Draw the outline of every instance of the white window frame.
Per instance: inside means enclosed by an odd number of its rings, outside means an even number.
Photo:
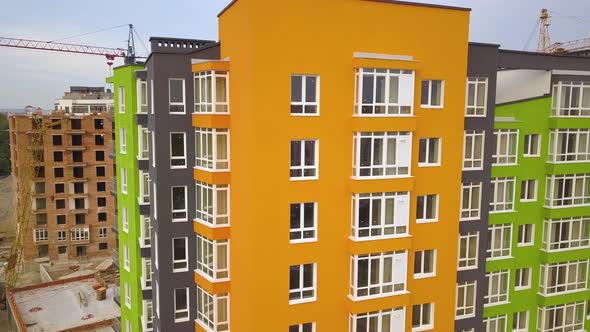
[[[412,132],[354,132],[354,150],[353,179],[379,179],[386,178],[407,177],[411,177],[412,151]],[[362,165],[361,155],[363,151],[368,148],[368,153],[370,157],[370,164],[366,165]],[[395,144],[395,156],[389,156],[393,157],[394,161],[388,161],[388,147],[391,144]],[[375,164],[375,156],[376,152],[381,160],[379,164]],[[375,142],[380,142],[381,151],[376,151],[376,146]],[[369,146],[362,145],[364,140],[369,140]]]
[[[149,129],[140,125],[138,125],[138,154],[137,159],[144,160],[145,160],[149,159],[149,144],[150,138],[149,140],[150,133]]]
[[[519,268],[515,269],[515,283],[514,290],[517,291],[529,289],[531,288],[532,278],[532,272],[533,274],[532,268],[528,267],[522,267],[524,268]]]
[[[125,244],[123,246],[123,253],[124,269],[128,272],[130,272],[130,251],[129,247]]]
[[[197,285],[197,315],[196,322],[204,329],[209,332],[228,332],[230,329],[230,301],[228,293],[214,295],[209,293],[201,287]],[[225,320],[222,320],[220,307],[225,307],[225,311],[226,315]],[[214,319],[210,319],[211,316]]]
[[[316,330],[316,326],[315,322],[309,322],[307,323],[303,323],[289,326],[289,332],[290,332],[293,327],[297,328],[297,332],[307,332],[306,328],[309,327],[311,327],[311,332],[315,332]]]
[[[173,169],[184,169],[188,167],[187,160],[187,148],[186,133],[184,132],[170,132],[170,146],[169,144],[170,150],[170,168]],[[173,156],[172,154],[173,148],[172,149],[173,142],[173,138],[172,140],[173,135],[182,135],[183,141],[183,155],[181,156]],[[175,160],[176,161],[181,161],[184,163],[181,165],[174,165]]]
[[[541,152],[541,141],[542,137],[541,134],[525,134],[524,136],[524,140],[523,157],[539,157]],[[534,139],[536,139],[536,144],[532,144],[534,143]],[[536,152],[534,148],[535,148],[536,146]]]
[[[311,302],[316,301],[317,297],[317,263],[305,263],[307,264],[290,265],[290,272],[292,267],[299,267],[298,278],[299,276],[299,287],[293,289],[289,286],[289,305]],[[313,270],[312,279],[312,287],[305,287],[305,275],[304,270],[306,266],[312,266]],[[310,296],[304,297],[304,293],[310,292],[313,294]],[[292,298],[293,294],[299,294],[299,297]]]
[[[158,247],[158,236],[156,231],[154,229],[154,243],[153,241],[154,247],[154,266],[158,269],[159,254]],[[156,281],[156,286],[157,284],[157,279]]]
[[[140,205],[147,204],[151,203],[150,202],[150,184],[151,180],[150,179],[149,172],[141,170],[139,170],[139,192],[138,201]]]
[[[482,193],[482,182],[475,183],[470,182],[470,183],[462,183],[461,200],[460,217],[460,221],[464,221],[479,220],[481,217]]]
[[[440,196],[437,194],[427,194],[425,195],[417,195],[417,206],[416,223],[429,223],[438,222],[440,201]],[[427,217],[428,211],[429,200],[434,199],[434,213],[435,215],[431,218]],[[422,209],[420,209],[419,204],[420,201],[422,201]],[[422,216],[420,218],[420,212]]]
[[[518,164],[519,129],[494,129],[494,140],[495,144],[492,153],[492,166],[509,166]]]
[[[488,280],[488,286],[487,291],[484,295],[484,307],[486,307],[509,303],[509,298],[510,270],[500,270],[486,273],[486,277]],[[494,281],[499,282],[495,287]],[[502,291],[502,288],[504,288],[505,292]],[[504,287],[502,287],[503,283]]]
[[[352,255],[350,259],[350,264],[351,274],[349,298],[355,301],[407,293],[408,252],[404,250],[358,255]],[[361,262],[367,268],[363,273],[366,281],[366,285],[360,285],[359,275]],[[376,271],[372,270],[375,262],[380,268]],[[385,270],[385,267],[390,264],[390,269]]]
[[[552,111],[551,117],[590,117],[590,105],[584,106],[582,102],[586,93],[590,93],[589,86],[590,88],[590,83],[586,82],[558,81],[553,86]],[[577,93],[578,96],[577,105],[572,99],[574,89],[579,91]]]
[[[488,317],[484,318],[483,322],[484,324],[485,332],[506,332],[507,330],[507,316],[505,313],[504,315],[500,315],[491,317]]]
[[[127,185],[128,174],[127,173],[127,169],[123,167],[120,168],[121,184],[121,193],[126,195],[127,193],[128,186]]]
[[[199,234],[196,234],[197,256],[197,267],[195,271],[205,278],[212,282],[228,281],[230,276],[230,244],[229,240],[212,240]],[[223,262],[225,262],[226,267],[223,267]],[[225,257],[222,256],[225,251]]]
[[[143,257],[141,258],[142,262],[142,274],[140,278],[142,289],[145,290],[152,289],[153,270],[152,261],[151,257]]]
[[[364,193],[352,195],[352,232],[351,239],[355,241],[382,239],[398,237],[409,236],[410,206],[410,197],[409,192],[387,192],[383,193]],[[366,221],[361,220],[361,204],[367,207],[369,215]],[[376,204],[379,206],[379,210],[375,211]],[[392,211],[391,215],[387,215],[390,208]],[[361,226],[361,224],[366,224],[366,226]]]
[[[398,331],[396,328],[400,331],[405,331],[406,310],[405,307],[395,307],[397,308],[386,309],[382,310],[356,314],[350,314],[350,332],[359,332],[382,331],[388,328],[388,331]],[[357,329],[358,320],[364,321],[367,329]],[[400,326],[395,324],[401,322],[405,325]],[[389,322],[389,326],[383,325]]]
[[[129,231],[129,218],[128,211],[127,207],[123,206],[121,208],[121,212],[122,228],[125,233],[128,233]]]
[[[429,249],[427,250],[415,251],[414,270],[414,279],[420,279],[434,277],[436,276],[437,266],[437,249]],[[432,255],[431,260],[431,265],[432,272],[424,272],[428,267],[425,262],[425,255],[430,254]],[[420,257],[419,263],[418,261],[419,255]],[[418,268],[418,272],[416,272],[416,268]]]
[[[224,185],[208,184],[204,182],[196,181],[196,214],[195,221],[211,227],[226,227],[230,226],[230,185]],[[225,199],[226,206],[220,205],[220,195],[226,198],[221,200],[222,203]]]
[[[194,106],[193,113],[230,114],[229,95],[229,73],[225,71],[203,71],[201,72],[194,73]],[[226,101],[220,101],[217,95],[217,79],[221,79],[225,80],[225,90]]]
[[[487,113],[487,105],[488,83],[488,77],[468,77],[467,81],[466,100],[466,106],[465,117],[486,117]],[[472,88],[474,92],[473,97],[473,103],[470,103],[469,96],[469,92]],[[483,105],[478,105],[478,97],[482,94],[484,95],[483,100]]]
[[[418,167],[434,167],[441,166],[442,146],[442,139],[438,137],[431,137],[427,138],[419,138],[419,160]],[[433,163],[428,160],[431,159],[430,148],[433,143],[436,147],[436,151],[434,156],[435,160]],[[421,155],[422,149],[422,145],[424,141],[425,149],[424,161],[421,161],[423,156]]]
[[[169,114],[186,114],[186,84],[185,79],[181,78],[169,78],[168,83],[168,91],[169,95],[168,104]],[[182,95],[183,101],[181,102],[172,102],[171,98],[172,96],[171,89],[171,85],[172,81],[181,81],[182,83]],[[184,107],[182,112],[173,112],[172,110],[172,106],[180,106]]]
[[[456,292],[456,300],[455,317],[457,320],[475,317],[475,311],[477,295],[477,279],[472,281],[468,281],[461,283],[457,283]],[[472,298],[469,298],[468,294],[472,294]]]
[[[57,233],[57,241],[67,241],[67,230],[59,230],[55,233]],[[100,235],[99,236],[100,238]]]
[[[151,221],[149,215],[141,215],[139,216],[140,226],[140,237],[139,241],[141,249],[142,248],[150,248],[151,246]]]
[[[174,306],[174,321],[175,323],[188,321],[190,319],[190,315],[189,308],[190,308],[189,289],[187,288],[174,288],[173,290]],[[177,306],[177,291],[181,290],[180,291],[185,291],[186,304],[186,308],[182,309],[178,309]],[[181,317],[177,316],[181,315]]]
[[[291,104],[290,113],[291,116],[320,116],[320,75],[300,74],[291,74],[291,93],[290,106]],[[315,96],[313,96],[314,101],[307,101],[307,78],[315,78],[316,82],[315,85]],[[293,90],[294,78],[299,77],[301,80],[301,101],[293,101],[294,97],[292,93]],[[293,106],[301,107],[301,113],[293,113]],[[306,112],[306,107],[315,107],[315,111],[311,112]]]
[[[520,224],[519,226],[518,224],[517,239],[517,245],[518,247],[522,247],[533,246],[535,242],[535,224]],[[527,240],[528,235],[530,235],[530,239]]]
[[[41,242],[48,241],[49,239],[49,233],[47,228],[36,228],[34,232],[34,237],[33,235],[34,242]]]
[[[537,201],[538,185],[538,180],[534,179],[527,179],[521,181],[521,188],[520,201],[523,202],[533,202]],[[531,182],[534,188],[533,197],[528,197],[528,193],[531,186]]]
[[[184,222],[188,221],[188,190],[187,186],[171,186],[171,221],[174,222]],[[174,206],[174,190],[181,188],[184,192],[184,207],[179,209],[175,209]],[[175,214],[180,214],[181,217],[175,217]],[[184,214],[184,217],[182,217],[182,214]]]
[[[208,128],[200,128],[195,128],[195,168],[210,171],[217,172],[221,171],[226,172],[230,170],[230,129]],[[221,138],[225,137],[225,149],[219,144]],[[222,158],[219,154],[220,149],[224,150],[226,158]]]
[[[70,229],[70,241],[87,241],[90,239],[89,228],[74,228]]]
[[[440,109],[444,108],[445,86],[445,80],[439,79],[430,79],[426,80],[421,80],[421,108],[426,109]],[[433,104],[433,98],[432,89],[434,82],[440,82],[440,88],[439,86],[440,94],[440,105]],[[427,83],[428,87],[428,100],[426,104],[422,103],[422,99],[424,92],[424,84]]]
[[[119,113],[121,114],[125,114],[125,99],[126,101],[125,92],[125,87],[121,86],[119,86],[118,89],[118,99]]]
[[[387,69],[365,68],[358,68],[355,74],[355,116],[366,117],[404,117],[413,116],[415,81],[415,72],[411,70]],[[365,102],[363,96],[364,82],[364,78],[372,78],[372,96],[370,101]],[[383,80],[384,86],[383,101],[377,101],[377,90],[376,83],[378,78]],[[393,80],[397,80],[398,90],[398,95],[392,100],[390,88]]]
[[[99,238],[106,238],[108,235],[108,228],[106,227],[99,227],[98,239]]]
[[[120,127],[119,130],[119,152],[122,154],[126,154],[126,145],[127,147],[126,140],[126,130],[124,127]]]
[[[148,110],[148,104],[147,85],[147,81],[145,80],[138,79],[136,80],[137,90],[137,108],[136,113],[139,114],[147,114]],[[145,103],[143,103],[143,96],[145,96]]]
[[[151,131],[149,136],[151,140],[151,148],[150,146],[151,155],[152,167],[156,168],[156,150],[155,139],[155,135],[153,131]]]
[[[466,270],[477,269],[478,265],[479,255],[479,232],[467,232],[469,233],[459,235],[458,254],[458,266],[457,270],[461,271]],[[474,252],[470,251],[472,241],[475,241]],[[465,248],[463,251],[463,242],[465,244]],[[476,256],[472,256],[473,253]]]
[[[294,143],[299,143],[300,147],[300,163],[297,165],[293,165],[294,162],[291,158],[290,163],[290,180],[292,181],[315,180],[319,179],[319,139],[293,139],[290,144],[290,148],[292,151]],[[307,143],[313,142],[314,146],[314,160],[312,165],[306,165],[305,158],[307,147]],[[298,176],[291,174],[295,171],[300,171],[301,175]],[[313,175],[305,175],[307,171],[313,171]]]
[[[154,312],[153,303],[151,299],[143,299],[142,303],[143,305],[142,316],[141,318],[143,330],[145,332],[152,332],[153,330],[153,322]]]
[[[576,217],[552,219],[545,219],[544,221],[542,250],[548,252],[557,252],[567,250],[582,248],[590,248],[590,216],[584,217]],[[558,239],[554,239],[557,235]]]
[[[528,332],[529,330],[529,326],[530,316],[529,311],[522,311],[520,312],[515,312],[513,315],[513,332]],[[524,326],[520,327],[521,323],[523,323],[524,321]]]
[[[293,217],[293,208],[299,205],[299,223],[297,227],[293,227],[291,219],[290,222],[290,244],[314,242],[317,241],[318,219],[318,206],[317,202],[305,202],[303,203],[290,203],[290,219],[294,218]],[[306,206],[312,204],[312,215],[311,217],[313,225],[307,227],[305,223],[307,214],[306,213]]]
[[[583,301],[578,302],[563,304],[547,307],[539,306],[537,318],[539,331],[548,332],[571,331],[584,331],[584,320],[585,316],[584,309],[585,305]],[[557,317],[563,317],[562,321],[567,322],[568,321],[567,317],[571,317],[571,323],[567,325],[563,324],[564,325],[555,326],[556,322],[559,318]],[[553,326],[545,326],[545,323],[552,317],[555,319],[549,323]],[[579,321],[575,321],[574,319],[579,317],[583,318]],[[571,312],[571,316],[568,316],[567,312]],[[580,310],[583,314],[577,314]]]
[[[464,132],[463,163],[463,170],[482,170],[484,166],[485,135],[485,131],[481,130],[467,130]],[[476,148],[476,143],[481,140],[480,148],[478,151]]]
[[[492,260],[510,258],[512,250],[512,234],[513,224],[509,223],[504,224],[496,224],[488,226],[488,235],[487,258],[488,261]],[[500,245],[500,247],[496,247],[496,243]],[[506,244],[508,245],[506,248]]]
[[[542,264],[541,268],[539,286],[539,294],[546,297],[572,293],[583,291],[588,289],[588,276],[590,264],[588,259],[583,260],[569,261],[548,264]],[[551,281],[550,278],[552,275],[556,276]],[[560,283],[561,279],[565,282]],[[584,273],[580,273],[580,269]],[[551,272],[555,270],[555,274]]]
[[[186,237],[173,237],[171,242],[172,248],[172,272],[175,273],[180,272],[184,272],[188,271],[189,267],[188,261],[189,257],[188,238]],[[175,241],[177,240],[184,241],[184,251],[185,257],[178,259],[174,256],[176,256]],[[181,267],[174,267],[177,265],[181,265]]]
[[[590,128],[582,129],[569,128],[567,129],[553,129],[550,131],[548,160],[549,163],[577,163],[590,161]]]
[[[492,178],[491,182],[492,190],[492,196],[490,200],[490,214],[499,213],[510,212],[514,212],[515,203],[516,183],[516,177],[498,177],[496,178]],[[495,201],[499,198],[502,200]],[[510,189],[510,185],[512,186],[511,191]]]
[[[131,309],[131,290],[129,285],[126,281],[124,284],[124,286],[125,304],[128,309]],[[129,329],[128,331],[130,331]]]
[[[415,326],[412,322],[412,332],[422,331],[434,329],[435,325],[434,319],[435,317],[435,303],[425,303],[421,304],[413,305],[412,310],[412,316],[414,316],[414,308],[419,306],[420,315],[418,318],[420,321],[419,325]],[[429,313],[427,318],[424,314],[425,306],[428,306]],[[423,320],[427,319],[427,323]],[[415,317],[412,317],[413,321]]]
[[[550,175],[546,176],[545,207],[553,209],[566,208],[584,206],[590,206],[590,173],[584,174],[572,174]],[[567,188],[571,195],[569,196],[558,197],[560,191],[565,192]],[[571,182],[571,186],[566,185]]]

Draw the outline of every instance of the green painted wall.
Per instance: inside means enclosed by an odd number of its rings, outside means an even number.
[[[117,191],[117,211],[120,271],[121,317],[122,331],[126,331],[125,321],[129,320],[133,331],[142,331],[141,325],[142,307],[142,289],[140,280],[142,268],[139,244],[140,232],[140,218],[138,202],[139,192],[139,171],[137,163],[138,147],[138,131],[135,116],[137,109],[137,88],[135,76],[135,70],[142,70],[144,66],[129,65],[113,69],[113,76],[106,81],[113,84],[115,109],[115,132]],[[126,133],[126,154],[121,154],[120,147],[119,128],[125,127]],[[124,244],[128,246],[130,251],[130,273],[124,268],[123,249]],[[125,114],[119,113],[119,87],[125,88]],[[121,170],[124,166],[127,171],[127,194],[121,193]],[[131,310],[125,305],[124,288],[125,283],[130,284],[131,296]],[[122,210],[124,206],[128,209],[129,228],[128,232],[123,231],[122,216]]]
[[[569,250],[556,253],[548,253],[541,251],[544,219],[548,219],[590,215],[590,207],[584,207],[553,209],[544,208],[546,174],[557,174],[590,173],[590,163],[562,164],[558,165],[547,163],[550,130],[556,128],[590,128],[590,119],[564,119],[550,118],[551,110],[551,96],[497,107],[495,129],[518,129],[518,157],[516,166],[493,166],[492,171],[492,178],[501,177],[516,177],[514,206],[515,212],[490,214],[489,225],[512,223],[512,258],[497,260],[487,260],[486,272],[510,269],[509,296],[509,303],[486,307],[484,311],[484,317],[489,317],[507,314],[507,331],[512,331],[513,313],[529,310],[529,331],[536,331],[537,323],[538,306],[549,306],[590,300],[590,290],[569,294],[546,297],[538,295],[541,264],[571,261],[590,258],[590,249]],[[541,153],[539,157],[523,157],[524,141],[526,134],[541,134]],[[520,202],[521,180],[536,179],[538,183],[537,198],[536,202]],[[535,224],[534,235],[534,246],[518,247],[518,224]],[[531,289],[517,291],[514,289],[516,269],[532,267]],[[586,330],[590,330],[590,321],[586,320]]]

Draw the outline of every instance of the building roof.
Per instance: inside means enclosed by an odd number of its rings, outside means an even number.
[[[91,275],[61,280],[8,290],[7,294],[13,317],[20,331],[39,332],[58,331],[75,328],[80,331],[96,329],[100,327],[107,327],[111,325],[113,320],[120,316],[120,309],[113,300],[115,286],[109,285],[106,299],[99,302],[96,298],[96,291],[91,287],[99,282]]]

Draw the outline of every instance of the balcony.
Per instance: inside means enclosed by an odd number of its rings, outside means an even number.
[[[118,268],[120,267],[119,262],[119,253],[117,249],[115,249],[112,251],[112,255],[113,263]]]

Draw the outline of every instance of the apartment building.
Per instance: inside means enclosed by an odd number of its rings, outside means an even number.
[[[125,326],[125,331],[152,331],[151,255],[150,188],[148,167],[149,161],[149,141],[147,127],[148,112],[146,72],[142,64],[137,64],[129,64],[114,68],[112,77],[108,78],[107,82],[112,84],[115,91],[115,110],[113,114],[115,122],[114,130],[116,138],[113,148],[117,180],[114,188],[117,204],[116,222],[113,229],[118,235],[118,249],[113,254],[120,270],[119,297],[114,297],[121,309],[121,327]]]
[[[36,261],[64,259],[78,259],[82,257],[109,256],[115,247],[115,237],[111,230],[113,223],[114,199],[109,195],[112,185],[110,180],[113,175],[112,164],[107,155],[111,144],[111,123],[106,113],[97,113],[81,116],[55,111],[48,114],[36,113],[9,116],[12,171],[16,179],[21,174],[30,174],[22,169],[30,167],[34,162],[32,201],[33,218],[26,229],[29,234],[24,237],[23,254],[25,261]],[[31,144],[34,133],[41,133],[42,145]]]
[[[484,296],[484,322],[487,332],[510,331],[581,331],[590,329],[590,298],[588,265],[590,260],[590,75],[590,58],[499,50],[497,56],[482,61],[496,62],[499,69],[497,89],[493,144],[490,152],[492,159],[491,192],[486,263],[487,287]]]
[[[176,76],[154,77],[155,89],[168,86],[170,90],[161,101],[156,92],[155,122],[148,121],[149,129],[159,133],[162,127],[181,132],[182,148],[169,150],[167,134],[157,136],[155,164],[150,166],[150,177],[160,198],[152,208],[154,229],[156,271],[173,271],[175,266],[195,266],[196,300],[189,291],[190,315],[196,312],[195,331],[371,331],[452,331],[455,325],[461,182],[468,44],[469,9],[389,1],[282,1],[279,10],[274,2],[261,0],[237,0],[219,14],[219,57],[211,61],[197,53],[192,56],[192,75],[186,77],[186,66]],[[194,218],[194,239],[183,234],[162,237],[163,223],[178,210],[170,205],[169,192],[159,172],[179,175],[176,186],[186,186],[189,202],[196,200],[195,211],[188,206],[189,221]],[[168,311],[184,312],[184,297],[170,305],[163,300],[175,298],[181,281],[164,290],[165,281],[160,275],[156,292],[155,318]],[[185,169],[175,172],[176,163],[194,165],[194,186],[185,176]],[[182,98],[174,100],[172,90],[183,86]],[[185,128],[184,120],[192,110],[192,128]],[[185,223],[166,223],[168,230]],[[194,160],[182,157],[195,151]],[[161,239],[175,237],[174,245]],[[174,248],[171,256],[162,253]]]
[[[113,93],[108,88],[106,92],[104,87],[71,86],[69,92],[65,92],[63,96],[55,101],[54,106],[54,110],[58,111],[62,111],[66,113],[74,113],[78,115],[89,114],[99,112],[112,112],[113,106]]]

